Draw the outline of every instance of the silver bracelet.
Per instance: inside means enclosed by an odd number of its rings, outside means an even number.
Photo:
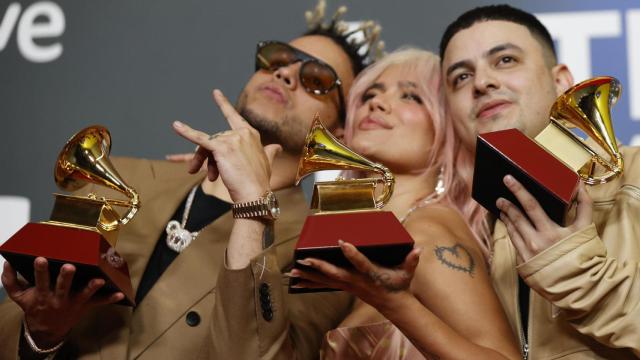
[[[59,343],[51,348],[47,349],[42,349],[37,346],[31,335],[29,330],[25,319],[23,319],[24,336],[27,343],[33,352],[43,355],[50,354],[57,352],[61,347],[64,343],[64,340]]]

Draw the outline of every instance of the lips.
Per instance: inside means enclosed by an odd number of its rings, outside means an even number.
[[[486,103],[480,107],[476,114],[476,118],[481,119],[485,119],[495,115],[499,113],[512,104],[510,101],[504,100],[493,100]]]
[[[392,127],[391,125],[382,119],[375,117],[367,116],[359,122],[358,127],[358,129],[364,130],[381,129],[391,129]]]
[[[288,100],[284,93],[278,86],[272,84],[268,84],[261,87],[260,90],[269,97],[276,101],[276,102],[281,104],[285,104],[289,101]]]

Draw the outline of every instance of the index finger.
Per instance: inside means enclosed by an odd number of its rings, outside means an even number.
[[[25,290],[25,287],[21,286],[18,280],[17,273],[10,265],[9,262],[5,262],[4,267],[4,271],[1,278],[3,284],[8,296],[12,299],[15,299],[21,292]]]
[[[220,90],[216,89],[212,91],[214,100],[228,122],[232,130],[236,130],[245,127],[251,127],[242,116],[238,113],[234,107],[228,100]]]
[[[339,245],[342,251],[345,256],[354,267],[360,272],[364,274],[369,274],[375,267],[366,256],[359,251],[355,246],[347,242],[339,240]]]
[[[503,180],[508,189],[512,192],[535,227],[536,229],[541,230],[545,229],[549,224],[553,222],[542,208],[537,200],[530,194],[526,188],[511,175],[506,175]]]

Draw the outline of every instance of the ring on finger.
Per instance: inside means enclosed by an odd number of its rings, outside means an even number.
[[[221,131],[223,132],[218,132],[210,135],[208,138],[208,140],[212,140],[228,132],[229,131]]]

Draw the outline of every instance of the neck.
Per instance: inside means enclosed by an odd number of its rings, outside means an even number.
[[[299,159],[299,155],[292,155],[282,151],[274,160],[271,168],[270,189],[274,191],[293,186],[294,185]],[[228,202],[232,202],[227,188],[222,181],[220,177],[214,181],[209,181],[206,177],[202,183],[202,188],[204,193],[211,195]]]
[[[404,217],[407,213],[419,200],[424,198],[433,192],[437,183],[437,175],[439,170],[435,169],[436,170],[425,173],[404,173],[394,174],[396,183],[394,193],[383,210],[392,211],[396,217],[400,219]]]

